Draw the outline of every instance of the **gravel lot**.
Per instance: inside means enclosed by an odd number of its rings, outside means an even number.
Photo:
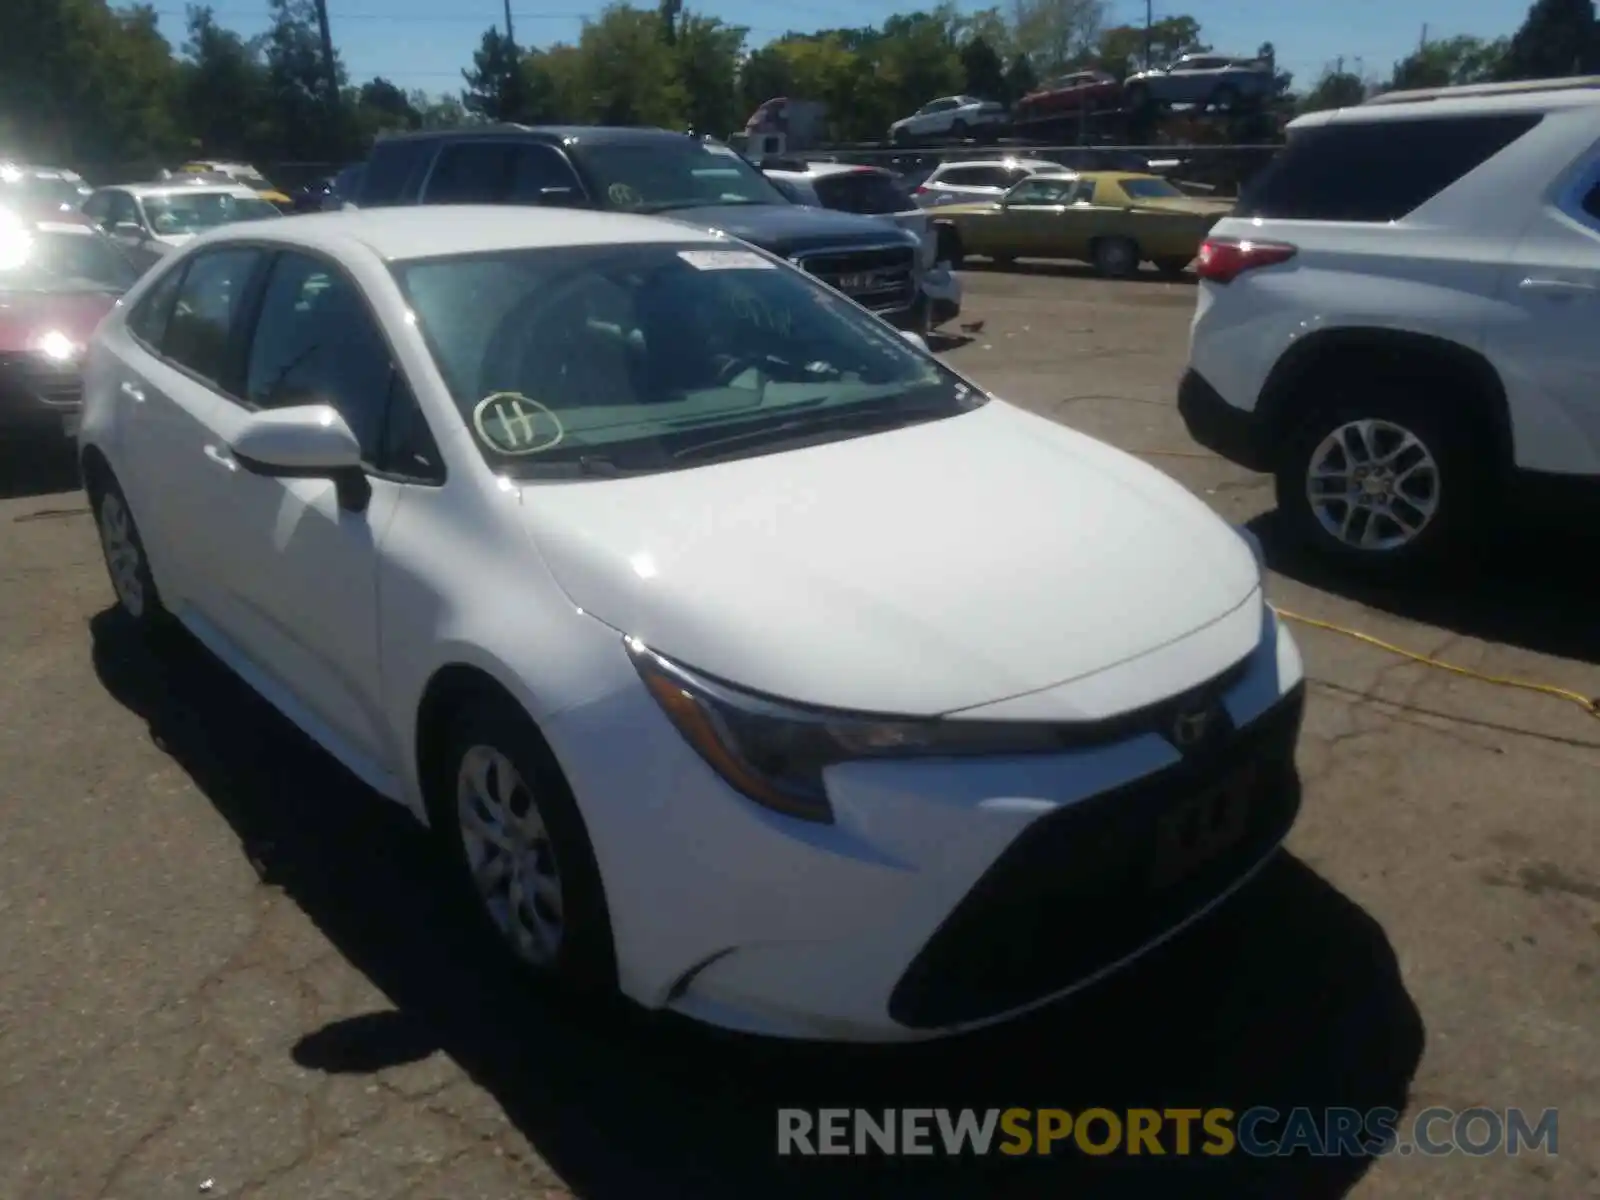
[[[557,1010],[506,979],[440,899],[427,841],[196,651],[157,670],[115,621],[91,525],[58,465],[35,456],[5,466],[0,532],[0,777],[6,781],[0,871],[0,1198],[139,1200],[187,1196],[489,1200],[514,1197],[1073,1196],[1476,1198],[1600,1196],[1600,724],[1573,704],[1430,670],[1321,629],[1300,630],[1313,687],[1302,756],[1308,798],[1288,855],[1203,925],[1117,979],[1038,1018],[963,1042],[881,1052],[754,1045],[660,1021]],[[853,1107],[1384,1105],[1561,1108],[1560,1157],[1334,1160],[1089,1159],[865,1162],[775,1159],[776,1107],[825,1104]],[[1194,296],[1186,283],[1097,281],[1068,268],[968,275],[967,319],[985,327],[949,357],[1003,395],[1158,462],[1234,520],[1254,518],[1272,503],[1265,481],[1198,452],[1171,404]],[[1497,553],[1492,574],[1404,597],[1362,595],[1283,556],[1263,522],[1280,605],[1483,671],[1600,692],[1600,628],[1584,578],[1595,548],[1571,540]]]

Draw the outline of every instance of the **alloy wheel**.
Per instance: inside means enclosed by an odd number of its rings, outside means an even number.
[[[139,544],[133,530],[132,518],[121,495],[116,490],[108,490],[101,499],[98,525],[104,555],[113,587],[119,603],[129,615],[137,619],[145,615],[146,599],[143,577],[143,559]]]
[[[1322,530],[1347,547],[1363,551],[1395,551],[1413,543],[1436,518],[1441,500],[1441,475],[1435,456],[1417,435],[1393,421],[1362,418],[1341,424],[1322,439],[1310,456],[1305,483],[1308,503]]]
[[[518,956],[535,968],[553,967],[561,947],[565,928],[562,880],[551,838],[532,790],[507,755],[491,746],[475,745],[463,755],[457,777],[457,816],[468,869],[479,897],[493,922]]]

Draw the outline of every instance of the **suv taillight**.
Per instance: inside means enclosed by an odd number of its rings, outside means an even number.
[[[1297,252],[1297,247],[1285,243],[1224,239],[1207,239],[1202,245],[1195,265],[1196,273],[1200,279],[1219,284],[1227,284],[1249,270],[1280,264],[1294,257]]]
[[[930,189],[923,185],[918,185],[914,190],[912,194],[915,195],[923,195],[928,194]]]

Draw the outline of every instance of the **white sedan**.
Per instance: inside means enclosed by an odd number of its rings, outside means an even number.
[[[164,259],[103,322],[88,354],[81,458],[119,608],[147,632],[179,623],[359,777],[431,826],[509,951],[552,982],[747,1031],[816,1039],[904,1040],[980,1026],[1048,1002],[1159,942],[1233,890],[1275,852],[1299,806],[1293,758],[1304,694],[1299,652],[1264,600],[1254,547],[1176,482],[1126,454],[992,397],[837,292],[762,251],[664,219],[580,211],[417,207],[320,214],[215,230]]]

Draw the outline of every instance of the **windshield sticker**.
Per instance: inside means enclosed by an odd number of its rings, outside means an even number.
[[[678,252],[678,257],[700,271],[725,270],[776,269],[774,264],[755,252],[746,250],[683,250]]]
[[[630,185],[620,182],[616,182],[609,185],[607,191],[608,197],[615,207],[628,209],[637,208],[642,202],[642,198],[639,192]]]
[[[565,431],[558,417],[546,406],[520,393],[512,392],[494,392],[483,398],[472,411],[472,425],[479,438],[493,450],[506,455],[530,455],[547,451],[561,442]]]

